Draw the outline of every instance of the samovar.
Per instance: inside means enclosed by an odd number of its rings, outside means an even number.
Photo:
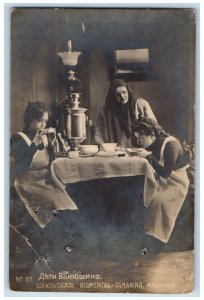
[[[65,139],[68,143],[71,149],[69,150],[78,150],[79,144],[86,139],[86,114],[87,109],[79,106],[80,100],[82,100],[81,83],[79,74],[77,70],[78,59],[81,53],[82,52],[78,52],[72,51],[72,44],[70,40],[68,42],[68,51],[58,53],[62,60],[64,71],[63,83],[66,90],[66,97],[60,101],[57,105],[59,112],[60,116],[59,121],[60,125],[61,137]]]

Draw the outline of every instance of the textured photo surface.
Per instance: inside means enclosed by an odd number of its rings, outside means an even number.
[[[109,8],[105,9],[81,8],[77,9],[63,8],[42,8],[15,8],[11,11],[10,118],[11,149],[10,160],[10,224],[9,247],[9,277],[10,287],[12,291],[53,292],[181,294],[191,292],[194,287],[194,124],[195,86],[195,39],[196,21],[194,9],[165,9]]]

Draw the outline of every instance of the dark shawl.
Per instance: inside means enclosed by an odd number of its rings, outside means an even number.
[[[144,98],[138,97],[136,93],[131,90],[126,82],[120,79],[115,79],[111,84],[105,101],[105,105],[100,112],[94,134],[95,142],[99,145],[106,142],[115,142],[122,147],[128,148],[126,147],[136,146],[136,139],[131,129],[133,123],[142,117],[147,117],[156,120],[155,116],[149,104]],[[114,94],[117,87],[124,86],[128,89],[128,101],[126,104],[122,104],[118,103],[116,99]]]
[[[105,106],[117,119],[120,125],[123,129],[125,132],[127,138],[129,139],[131,136],[131,129],[132,121],[135,120],[135,114],[134,103],[137,99],[137,94],[130,89],[128,85],[124,80],[120,79],[116,79],[111,82],[105,102]],[[128,92],[128,102],[125,104],[118,103],[116,99],[115,98],[115,91],[119,86],[124,86],[127,88]],[[113,123],[113,127],[115,127],[114,121]]]

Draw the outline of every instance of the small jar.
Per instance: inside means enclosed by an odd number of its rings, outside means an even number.
[[[79,151],[69,151],[68,153],[68,157],[72,159],[80,157],[79,156]]]

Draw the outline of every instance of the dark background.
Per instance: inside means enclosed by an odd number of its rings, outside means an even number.
[[[194,140],[195,56],[195,15],[192,9],[77,9],[62,8],[56,9],[50,8],[18,8],[12,12],[11,37],[11,133],[22,129],[22,115],[29,99],[33,101],[37,100],[46,102],[50,108],[63,97],[63,91],[59,82],[59,72],[62,65],[57,53],[67,51],[67,40],[72,40],[73,51],[82,51],[81,62],[81,69],[84,88],[83,103],[80,105],[89,109],[89,114],[94,124],[97,120],[99,110],[103,106],[112,74],[114,49],[125,49],[149,48],[151,66],[152,80],[134,80],[130,79],[129,84],[138,94],[149,102],[159,122],[167,131],[191,142]]]
[[[44,101],[50,109],[63,97],[65,92],[60,84],[59,75],[62,65],[57,53],[67,51],[67,41],[72,40],[73,51],[83,52],[80,61],[81,74],[83,81],[83,101],[80,106],[88,108],[90,116],[95,126],[99,110],[103,106],[110,81],[113,77],[114,49],[150,48],[152,80],[128,80],[131,87],[142,97],[148,100],[160,124],[169,132],[190,142],[194,140],[195,60],[195,18],[194,11],[190,9],[87,9],[19,8],[13,10],[11,21],[11,134],[23,129],[23,113],[29,101]],[[194,185],[190,186],[188,194],[177,219],[175,227],[168,244],[164,246],[147,239],[143,231],[143,177],[116,178],[71,184],[67,186],[68,192],[79,207],[79,211],[76,215],[68,210],[61,212],[42,231],[31,217],[12,186],[15,175],[13,162],[11,159],[10,224],[10,286],[12,290],[36,291],[36,283],[41,272],[54,273],[64,270],[94,274],[99,272],[107,282],[118,281],[173,281],[177,283],[176,288],[165,287],[159,291],[166,293],[183,293],[192,291],[193,287],[194,199]],[[119,292],[158,293],[158,289],[136,289],[108,290],[98,289],[91,292]],[[33,276],[33,280],[30,284],[15,279],[20,276]],[[140,251],[147,247],[147,256]],[[53,288],[48,291],[66,291]],[[65,251],[68,245],[72,252]],[[77,287],[77,291],[83,291]]]

